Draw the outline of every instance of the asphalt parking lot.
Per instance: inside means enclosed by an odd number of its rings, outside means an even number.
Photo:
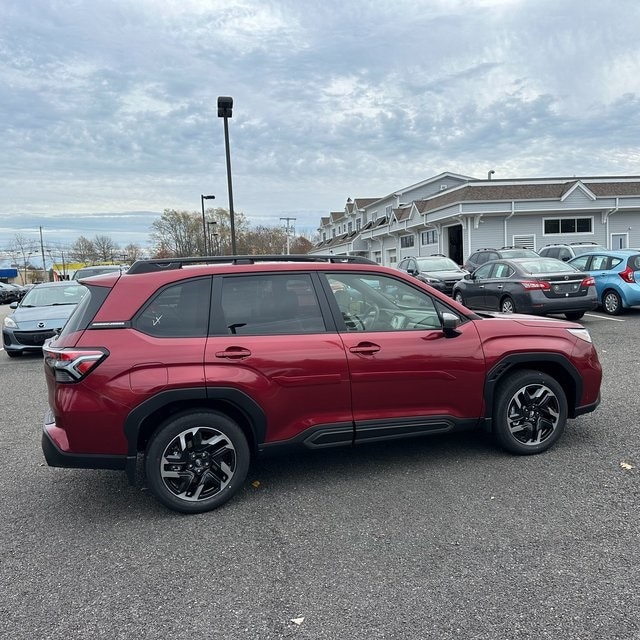
[[[5,639],[149,638],[364,639],[640,639],[638,520],[640,453],[638,443],[640,396],[638,392],[640,308],[616,318],[593,312],[583,319],[599,351],[604,370],[603,399],[597,411],[572,421],[557,447],[540,456],[516,457],[501,452],[482,434],[446,436],[308,453],[292,458],[269,458],[256,463],[242,492],[222,509],[202,515],[183,516],[167,511],[142,487],[129,487],[123,473],[47,468],[40,449],[41,420],[47,402],[40,355],[10,359],[0,350],[2,392],[0,485],[3,489],[0,557],[0,632]],[[9,311],[0,306],[0,319]]]

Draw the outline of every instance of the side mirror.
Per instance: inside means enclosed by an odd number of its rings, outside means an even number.
[[[9,308],[12,309],[16,309],[18,306],[18,302],[16,301],[9,303]]]
[[[466,273],[463,277],[464,280],[472,280],[473,278],[472,274],[470,273]]]
[[[446,338],[451,338],[456,337],[459,333],[458,329],[460,322],[460,318],[456,315],[452,313],[448,312],[442,312],[442,323],[443,332]]]

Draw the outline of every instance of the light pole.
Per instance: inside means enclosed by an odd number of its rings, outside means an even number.
[[[201,195],[202,214],[203,236],[203,240],[204,244],[203,248],[205,257],[207,254],[207,230],[205,217],[205,213],[204,200],[210,200],[215,199],[215,195]]]
[[[218,234],[215,230],[217,227],[217,221],[207,221],[208,239],[210,251],[212,252],[212,255],[218,255],[217,238]],[[213,226],[213,232],[210,230]]]
[[[232,117],[233,97],[228,97],[220,96],[217,101],[218,111],[218,117],[224,118],[224,132],[225,138],[226,158],[228,185],[230,220],[231,244],[231,253],[236,256],[236,246],[235,227],[233,201],[232,181],[231,174],[231,166],[229,146],[228,118]]]

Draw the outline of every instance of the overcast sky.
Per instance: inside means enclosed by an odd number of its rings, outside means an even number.
[[[215,206],[228,207],[223,121],[217,117],[217,96],[234,97],[233,117],[229,122],[235,211],[243,211],[254,224],[277,225],[281,217],[295,217],[298,230],[316,230],[323,215],[343,208],[347,197],[378,197],[446,171],[483,178],[494,168],[496,178],[640,174],[640,2],[636,0],[361,0],[0,0],[0,249],[7,247],[18,232],[38,239],[41,225],[46,243],[70,244],[79,236],[109,235],[122,246],[131,241],[146,244],[152,220],[166,208],[200,211],[200,194],[216,194]]]

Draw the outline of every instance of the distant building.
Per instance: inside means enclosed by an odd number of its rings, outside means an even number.
[[[310,254],[360,255],[390,267],[405,257],[440,253],[450,257],[460,264],[473,252],[482,247],[523,246],[538,250],[548,244],[572,242],[593,242],[611,248],[640,247],[640,176],[608,177],[577,177],[521,179],[479,179],[452,173],[444,173],[381,197],[349,198],[343,211],[332,212],[321,220],[319,231],[321,238]]]

